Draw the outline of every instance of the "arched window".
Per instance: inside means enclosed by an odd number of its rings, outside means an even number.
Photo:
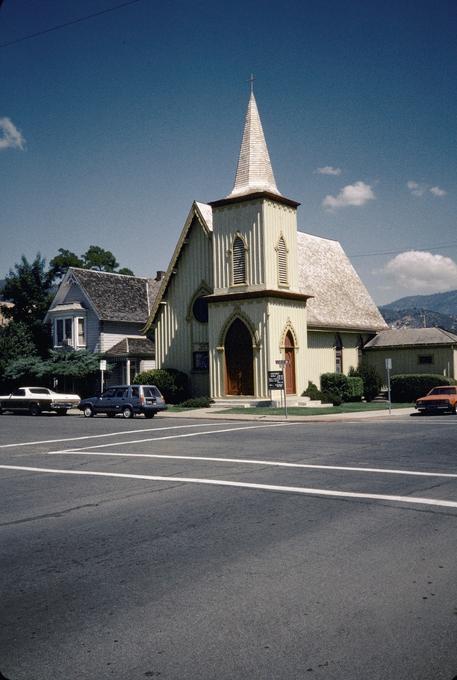
[[[278,277],[279,285],[288,285],[288,272],[287,249],[286,244],[283,236],[281,234],[277,247],[277,255]]]
[[[241,237],[237,236],[234,240],[233,244],[232,257],[233,284],[241,284],[246,283],[246,260],[245,245]]]

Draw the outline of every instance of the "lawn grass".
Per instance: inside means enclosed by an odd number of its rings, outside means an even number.
[[[388,402],[371,402],[367,403],[361,402],[357,403],[345,403],[340,406],[325,407],[321,408],[309,407],[291,407],[287,409],[289,415],[298,416],[323,415],[362,412],[380,410],[388,410]],[[228,410],[220,411],[220,413],[236,414],[275,415],[284,415],[284,408],[256,407],[251,408],[233,408]],[[415,404],[409,403],[391,404],[392,409],[405,408],[413,408]]]

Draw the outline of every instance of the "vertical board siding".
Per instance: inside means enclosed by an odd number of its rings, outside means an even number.
[[[176,264],[177,273],[171,277],[170,281],[157,317],[156,328],[156,363],[159,368],[175,368],[185,372],[190,375],[192,371],[193,347],[195,343],[208,343],[208,324],[198,322],[193,318],[191,306],[192,302],[199,291],[203,282],[212,289],[212,243],[198,221],[194,220],[189,230],[187,241],[183,248]],[[199,378],[200,383],[204,380]]]
[[[434,374],[447,375],[449,366],[450,377],[455,379],[455,363],[454,365],[455,351],[452,347],[432,346],[426,346],[421,348],[404,348],[370,349],[364,350],[364,357],[368,363],[376,369],[383,378],[386,374],[385,361],[388,357],[392,359],[392,375],[399,374]],[[433,364],[419,364],[418,357],[421,355],[433,355]]]
[[[335,343],[336,331],[322,331],[309,329],[308,336],[307,380],[311,381],[318,387],[320,387],[320,376],[324,373],[334,373],[336,368]],[[357,368],[358,362],[358,345],[360,333],[339,332],[343,347],[343,373],[347,375],[351,367]]]

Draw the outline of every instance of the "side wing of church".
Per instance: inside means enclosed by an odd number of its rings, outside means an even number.
[[[145,328],[155,331],[157,368],[178,368],[190,376],[194,394],[204,394],[216,399],[238,398],[269,399],[267,371],[278,370],[277,360],[284,360],[287,394],[300,396],[310,380],[319,385],[320,375],[325,372],[347,372],[351,366],[357,366],[363,344],[386,325],[370,296],[338,242],[297,232],[297,202],[282,195],[277,188],[254,95],[250,95],[234,187],[228,197],[205,204],[194,201]]]

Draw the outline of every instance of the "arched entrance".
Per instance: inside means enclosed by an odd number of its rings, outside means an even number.
[[[226,395],[254,395],[253,359],[252,337],[247,327],[241,320],[237,318],[233,322],[227,332],[225,339],[226,385]]]
[[[286,379],[286,394],[296,394],[295,369],[295,349],[293,336],[290,330],[286,335],[285,339]]]

